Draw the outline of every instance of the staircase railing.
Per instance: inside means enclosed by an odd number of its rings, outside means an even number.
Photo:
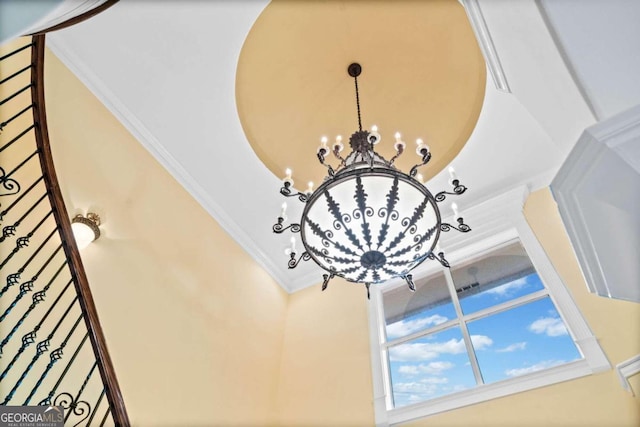
[[[73,237],[69,218],[58,183],[50,149],[44,97],[44,35],[37,35],[0,56],[0,225],[2,231],[0,245],[0,405],[52,405],[65,407],[65,425],[129,425],[129,420],[76,243]]]

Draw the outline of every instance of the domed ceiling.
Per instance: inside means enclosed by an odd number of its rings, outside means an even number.
[[[283,177],[286,168],[293,168],[297,188],[304,189],[310,180],[318,186],[326,174],[326,169],[318,164],[315,154],[322,136],[328,136],[330,145],[337,135],[341,135],[347,151],[349,137],[358,127],[353,77],[347,74],[348,64],[355,62],[362,64],[362,75],[358,78],[363,128],[367,129],[376,124],[383,140],[375,149],[388,159],[393,157],[394,132],[400,132],[408,148],[395,164],[407,172],[419,159],[415,152],[415,140],[420,137],[430,146],[433,156],[429,165],[420,171],[426,180],[431,178],[452,161],[467,141],[477,122],[484,99],[486,79],[485,63],[463,7],[456,0],[394,2],[392,8],[388,2],[373,1],[361,2],[273,1],[263,11],[248,34],[240,54],[236,77],[236,102],[241,123],[248,141],[262,162],[278,177]]]

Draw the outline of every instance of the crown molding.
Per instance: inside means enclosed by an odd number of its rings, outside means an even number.
[[[507,93],[512,93],[507,81],[506,76],[481,9],[478,0],[460,0],[466,12],[486,62],[487,67],[491,75],[497,90]]]

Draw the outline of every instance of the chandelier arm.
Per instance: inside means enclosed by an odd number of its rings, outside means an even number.
[[[346,161],[340,154],[340,152],[338,148],[336,147],[334,147],[333,152],[334,156],[341,161],[337,169],[338,170],[344,167],[346,167]]]
[[[317,155],[320,163],[327,168],[329,177],[333,177],[335,174],[335,172],[333,168],[330,164],[326,163],[326,160],[325,155],[327,154],[327,150],[326,150],[322,148],[318,151]]]
[[[305,203],[309,200],[309,195],[301,192],[293,193],[291,190],[291,183],[287,181],[285,181],[283,187],[281,187],[280,192],[283,196],[288,197],[298,197],[298,198],[301,202]]]
[[[464,223],[464,219],[462,217],[458,217],[460,218],[457,218],[458,225],[457,227],[448,223],[441,223],[440,227],[441,231],[446,232],[450,231],[452,229],[465,233],[471,231],[471,229],[468,225]]]
[[[291,229],[291,233],[296,233],[300,232],[301,228],[300,224],[296,223],[293,223],[285,227],[283,224],[284,220],[284,218],[282,217],[278,217],[277,222],[277,223],[273,225],[272,229],[274,233],[280,234],[287,230],[287,229]]]
[[[301,260],[306,261],[310,260],[311,258],[310,254],[306,251],[304,251],[297,260],[295,255],[298,255],[294,252],[290,252],[290,259],[288,262],[288,268],[291,269],[296,268],[299,263]]]
[[[427,257],[428,259],[435,260],[439,261],[443,267],[447,268],[451,268],[449,262],[445,259],[444,254],[444,252],[439,252],[437,257],[432,251]]]
[[[397,145],[396,150],[396,155],[393,156],[389,162],[389,165],[393,165],[396,159],[402,155],[404,151],[404,146],[400,145]]]
[[[410,171],[409,175],[414,178],[417,173],[418,169],[418,168],[428,163],[431,158],[431,152],[427,151],[429,150],[425,148],[419,151],[422,156],[422,158],[421,162],[413,166]]]
[[[446,191],[442,191],[436,194],[434,198],[435,198],[436,202],[441,202],[445,200],[446,199],[446,195],[462,195],[467,189],[467,187],[461,184],[460,184],[459,180],[456,179],[452,181],[453,188],[453,192]]]

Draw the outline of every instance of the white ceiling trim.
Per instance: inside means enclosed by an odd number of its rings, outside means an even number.
[[[511,93],[504,71],[482,12],[478,0],[461,0],[473,29],[482,52],[489,71],[493,79],[496,89],[507,93]]]
[[[56,42],[51,38],[47,38],[47,46],[105,106],[120,122],[151,154],[219,224],[261,267],[265,269],[282,288],[289,293],[295,290],[290,278],[283,276],[270,258],[256,245],[251,237],[233,220],[229,216],[222,207],[211,198],[207,193],[176,159],[165,148],[133,112],[122,103],[80,58],[61,44]],[[311,272],[304,277],[303,282],[307,283],[312,280]],[[315,278],[315,283],[319,282],[320,278],[316,272],[312,272]]]

